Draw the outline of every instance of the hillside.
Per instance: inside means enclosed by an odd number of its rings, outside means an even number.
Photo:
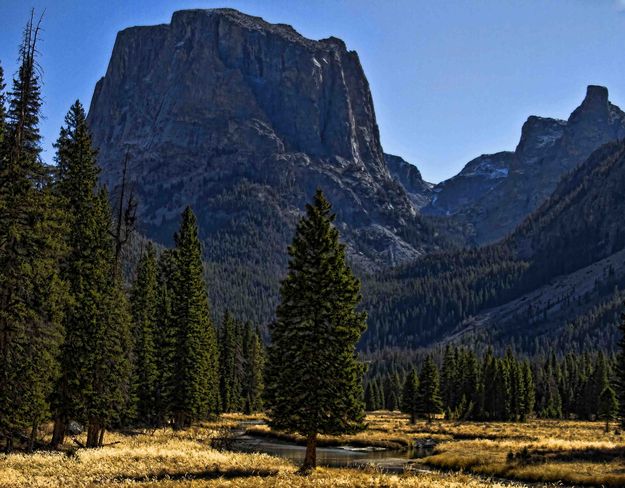
[[[609,102],[607,88],[598,86],[588,86],[585,99],[566,121],[550,118],[530,116],[523,126],[520,140],[514,152],[503,152],[481,156],[468,163],[458,175],[433,187],[432,201],[422,209],[425,215],[445,216],[460,224],[471,225],[470,241],[479,245],[495,242],[508,234],[547,199],[556,188],[561,178],[583,162],[594,151],[604,144],[625,138],[625,113],[617,106]]]
[[[550,199],[531,215],[506,239],[498,244],[479,249],[433,255],[387,275],[379,275],[367,282],[368,307],[371,312],[370,327],[365,343],[366,348],[422,346],[460,336],[465,344],[470,337],[483,343],[514,344],[527,352],[547,348],[556,344],[565,349],[577,348],[614,347],[615,328],[622,288],[625,284],[625,270],[622,265],[625,236],[622,226],[625,204],[621,192],[625,185],[625,143],[610,143],[594,152],[588,160],[564,178]]]

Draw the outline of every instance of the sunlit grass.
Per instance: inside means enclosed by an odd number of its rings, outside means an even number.
[[[614,486],[625,486],[625,444],[620,436],[613,432],[606,434],[601,423],[565,421],[532,421],[525,423],[458,423],[438,420],[410,425],[406,417],[400,413],[376,412],[367,417],[368,430],[354,436],[322,437],[323,442],[330,444],[380,445],[394,442],[393,447],[414,445],[425,439],[435,440],[438,444],[430,457],[410,461],[406,474],[386,474],[376,469],[350,469],[320,468],[308,478],[298,475],[296,466],[284,459],[262,454],[224,452],[211,448],[211,441],[225,427],[236,427],[240,422],[264,418],[230,414],[217,421],[179,432],[167,428],[130,434],[108,433],[105,441],[107,445],[100,449],[74,449],[71,440],[64,447],[67,452],[40,452],[30,455],[22,454],[0,455],[0,487],[31,488],[116,486],[123,485],[159,487],[197,487],[201,486],[266,487],[342,486],[347,487],[465,487],[506,486],[489,478],[495,477],[528,481]],[[249,427],[263,430],[267,436],[268,428],[264,426]]]
[[[0,487],[22,488],[99,487],[126,485],[164,488],[173,487],[225,486],[240,487],[304,487],[308,486],[367,487],[447,487],[451,488],[470,487],[503,486],[463,474],[426,472],[397,475],[383,473],[373,468],[364,470],[321,468],[306,478],[297,474],[297,467],[287,460],[263,454],[236,453],[218,451],[210,447],[210,440],[220,433],[221,428],[235,426],[241,421],[254,419],[248,416],[229,415],[215,422],[207,422],[198,427],[178,432],[166,428],[127,435],[117,433],[107,433],[105,448],[74,450],[71,440],[66,443],[64,452],[37,452],[33,454],[20,454],[0,455]]]

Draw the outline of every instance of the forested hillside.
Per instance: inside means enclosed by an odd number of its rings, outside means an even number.
[[[366,306],[370,312],[370,326],[363,346],[368,350],[387,347],[414,347],[425,346],[461,330],[463,321],[489,308],[500,306],[548,283],[555,278],[595,264],[623,249],[625,245],[625,234],[621,225],[625,202],[622,198],[622,190],[625,186],[625,146],[620,142],[604,145],[561,182],[552,197],[527,219],[520,227],[501,243],[479,249],[433,255],[398,270],[366,279]],[[590,289],[562,290],[553,301],[569,300],[556,316],[551,316],[549,310],[534,310],[530,299],[524,313],[508,318],[507,335],[501,335],[496,328],[481,336],[500,343],[514,329],[514,336],[524,336],[519,348],[530,351],[536,349],[535,339],[547,328],[552,336],[558,331],[575,329],[575,323],[584,324],[568,345],[591,349],[599,345],[612,349],[616,343],[605,339],[614,337],[616,308],[625,276],[621,267],[607,263],[603,272]]]

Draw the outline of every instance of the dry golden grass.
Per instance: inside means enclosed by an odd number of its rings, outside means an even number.
[[[407,417],[399,412],[371,412],[367,418],[368,427],[366,431],[355,436],[321,437],[324,445],[349,444],[411,446],[424,439],[432,439],[438,443],[433,455],[418,461],[421,465],[446,470],[470,472],[481,476],[502,478],[532,482],[561,482],[579,485],[625,486],[625,438],[612,432],[605,434],[603,422],[534,420],[524,423],[486,422],[454,422],[437,419],[430,423],[421,420],[414,425],[409,424]],[[303,441],[300,437],[281,433],[271,433],[267,427],[259,426],[250,429],[251,433],[276,436],[288,440]]]
[[[227,416],[223,421],[203,424],[199,427],[181,432],[165,429],[133,435],[108,434],[106,440],[109,445],[99,449],[81,449],[70,455],[62,452],[39,452],[30,455],[22,454],[0,455],[0,488],[103,487],[125,485],[165,488],[215,486],[250,487],[319,487],[323,486],[352,487],[418,487],[479,488],[489,486],[503,486],[463,474],[445,473],[420,473],[397,475],[385,474],[373,469],[367,470],[321,468],[308,477],[298,476],[296,466],[286,460],[266,455],[222,452],[209,448],[209,442],[222,426],[234,426],[239,421],[250,417]]]
[[[491,424],[471,423],[457,425],[450,422],[441,422],[426,428],[431,431],[443,431],[453,438],[437,445],[433,455],[422,460],[427,465],[441,469],[460,470],[477,474],[533,482],[560,482],[578,485],[607,486],[625,486],[625,440],[612,432],[605,434],[603,423],[565,421],[532,421],[522,424],[495,423]]]
[[[318,440],[318,446],[336,446],[345,445],[360,446],[364,447],[368,446],[379,447],[390,449],[404,449],[409,448],[412,444],[411,438],[401,433],[397,434],[390,432],[381,432],[366,430],[366,431],[353,435],[335,436],[319,435]],[[269,437],[300,444],[305,444],[305,438],[301,435],[273,431],[263,424],[246,429],[246,434],[263,437]]]

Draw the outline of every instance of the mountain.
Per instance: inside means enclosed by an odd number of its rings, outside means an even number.
[[[415,207],[419,209],[428,204],[432,197],[432,190],[433,184],[424,181],[420,172],[416,166],[406,161],[402,158],[398,156],[385,153],[384,157],[390,173],[393,178],[402,185]]]
[[[409,193],[392,177],[383,154],[369,86],[356,52],[348,50],[342,40],[333,37],[317,41],[306,39],[288,25],[275,24],[229,9],[175,11],[169,24],[125,29],[118,34],[106,74],[96,85],[88,116],[102,171],[102,181],[113,189],[120,183],[124,159],[129,161],[129,177],[139,201],[138,215],[142,233],[161,244],[170,245],[183,208],[190,204],[197,215],[210,275],[212,300],[221,311],[226,307],[248,319],[262,321],[272,318],[279,282],[286,268],[286,249],[303,208],[320,186],[334,206],[352,265],[364,272],[409,262],[438,246],[428,225],[423,222]]]
[[[625,113],[608,101],[608,89],[598,86],[589,86],[584,101],[571,115],[567,121],[533,116],[529,117],[523,126],[520,141],[515,151],[480,156],[466,165],[458,175],[435,186],[431,203],[422,209],[423,214],[435,216],[449,216],[458,222],[472,225],[473,240],[479,245],[499,240],[508,234],[551,195],[561,178],[580,164],[602,145],[625,137]]]
[[[625,230],[623,226],[625,177],[625,141],[604,144],[583,163],[562,179],[551,196],[505,239],[494,245],[452,253],[435,254],[392,272],[378,275],[365,283],[366,306],[370,313],[370,325],[363,345],[368,350],[391,348],[413,348],[452,341],[494,345],[502,349],[508,346],[530,353],[547,353],[551,350],[560,351],[602,349],[613,350],[617,342],[617,327],[625,295]]]

